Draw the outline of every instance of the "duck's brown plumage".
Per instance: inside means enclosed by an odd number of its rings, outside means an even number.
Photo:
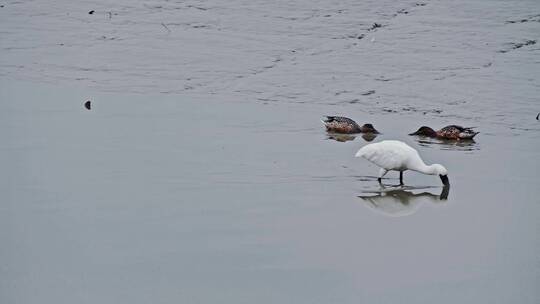
[[[463,127],[456,125],[450,125],[436,131],[429,127],[425,126],[421,127],[415,132],[408,135],[417,135],[430,137],[444,139],[460,140],[467,139],[472,139],[480,132],[476,132],[471,128]]]
[[[334,116],[326,116],[326,118],[323,122],[328,132],[343,133],[347,134],[358,133],[371,133],[378,134],[379,132],[374,128],[372,124],[365,124],[360,127],[355,121],[351,119],[346,117]]]

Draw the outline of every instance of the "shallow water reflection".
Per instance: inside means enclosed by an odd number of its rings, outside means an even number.
[[[410,215],[415,213],[423,202],[428,201],[432,203],[439,203],[444,202],[448,198],[450,187],[443,187],[439,195],[426,190],[431,188],[435,189],[439,187],[406,187],[394,186],[392,187],[383,187],[377,191],[363,191],[371,195],[363,195],[357,196],[365,202],[368,207],[387,216],[397,217]],[[425,190],[418,193],[416,190]]]
[[[327,139],[330,139],[335,140],[339,142],[345,142],[355,140],[356,138],[359,134],[348,134],[332,133],[328,132],[327,135]],[[377,136],[377,134],[371,133],[364,133],[361,136],[366,142],[370,142],[374,140]]]
[[[440,139],[425,137],[421,137],[416,140],[420,146],[427,147],[433,147],[442,150],[468,151],[475,151],[480,150],[480,145],[473,140],[448,140]]]
[[[365,141],[370,142],[374,140],[377,136],[377,134],[371,133],[365,133],[361,135],[363,136],[362,137]]]

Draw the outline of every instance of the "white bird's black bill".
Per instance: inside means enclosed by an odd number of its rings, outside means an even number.
[[[448,186],[450,185],[449,180],[447,175],[440,175],[440,178],[444,186]]]

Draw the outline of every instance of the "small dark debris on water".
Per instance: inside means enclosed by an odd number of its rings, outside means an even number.
[[[171,31],[167,26],[165,23],[161,23],[162,26],[166,29],[168,33],[171,33]]]
[[[334,93],[336,97],[337,96],[338,96],[342,94],[351,93],[351,91],[345,90],[341,90],[343,91],[339,91]]]
[[[372,25],[368,30],[368,31],[372,31],[378,28],[381,28],[382,26],[381,24],[377,23],[373,23]]]
[[[92,10],[87,13],[91,15],[94,14],[95,11],[93,10]]]
[[[510,49],[502,50],[498,51],[501,53],[506,53],[512,50],[518,49],[523,47],[526,46],[535,45],[537,41],[535,40],[527,40],[523,42],[514,43],[510,43],[511,48]]]
[[[399,14],[408,14],[409,13],[406,9],[402,9],[396,12]]]
[[[190,8],[194,8],[196,9],[205,11],[209,9],[206,8],[193,5],[188,5],[185,7]]]
[[[523,23],[528,22],[532,22],[537,21],[535,22],[540,22],[540,15],[534,15],[522,19],[516,20],[509,20],[504,23],[508,24]]]
[[[424,116],[425,115],[431,113],[437,114],[441,114],[443,111],[438,109],[434,109],[430,110],[425,110],[422,112]],[[418,110],[414,109],[413,111],[415,112],[419,112]]]
[[[448,105],[458,105],[467,103],[467,101],[465,100],[454,100],[456,101],[452,101],[445,103]]]
[[[540,114],[539,112],[537,116],[536,115],[536,120],[539,120]]]
[[[425,3],[417,3],[414,5],[419,6],[424,6],[427,4]]]
[[[515,43],[514,46],[515,49],[520,48],[524,46],[527,46],[536,44],[536,40],[528,40],[523,43]]]
[[[113,37],[101,36],[100,40],[111,41],[119,39],[118,37]]]
[[[365,36],[365,34],[350,34],[345,36],[346,38],[355,39],[359,39],[359,40],[364,38]]]
[[[374,90],[371,90],[361,93],[361,95],[366,96],[374,94],[376,91]]]
[[[84,107],[88,110],[91,110],[91,101],[89,100],[84,103]]]

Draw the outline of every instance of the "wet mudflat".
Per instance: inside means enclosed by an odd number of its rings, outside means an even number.
[[[240,1],[150,1],[143,3],[90,1],[85,4],[59,0],[47,6],[28,0],[0,4],[0,169],[0,303],[539,303],[539,283],[540,167],[539,78],[540,7],[537,1],[345,1],[337,5],[324,1],[294,2]],[[404,187],[398,187],[398,173],[388,173],[384,190],[376,183],[377,167],[352,155],[364,144],[386,139],[403,140],[418,150],[426,162],[446,165],[452,187],[445,193],[439,178],[406,171]],[[450,124],[473,126],[480,132],[475,142],[449,142],[406,136],[423,125],[437,129]],[[320,121],[323,115],[346,115],[361,124],[372,123],[382,134],[376,137],[327,134]]]

